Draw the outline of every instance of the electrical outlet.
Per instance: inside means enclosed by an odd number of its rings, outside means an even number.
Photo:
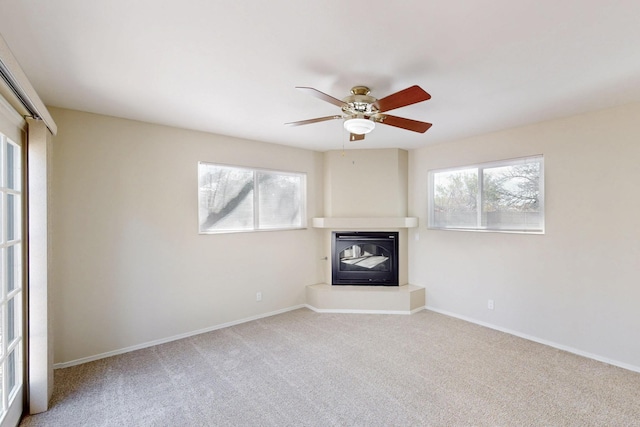
[[[494,300],[490,299],[489,299],[487,304],[487,308],[490,310],[493,310],[494,308]]]
[[[256,301],[260,302],[261,300],[262,302],[262,292],[257,292],[256,295]]]

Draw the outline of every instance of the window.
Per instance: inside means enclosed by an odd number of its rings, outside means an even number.
[[[253,169],[199,162],[199,224],[201,233],[213,233],[264,230],[298,229],[306,227],[306,174]]]
[[[439,229],[477,230],[544,233],[544,169],[542,156],[524,158],[495,162],[461,168],[429,171],[429,227]]]

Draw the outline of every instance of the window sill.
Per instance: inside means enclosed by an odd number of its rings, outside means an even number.
[[[456,228],[434,227],[427,227],[428,230],[449,231],[461,231],[487,233],[493,233],[514,234],[537,235],[544,235],[546,231],[542,230],[510,230],[488,229],[464,228]]]

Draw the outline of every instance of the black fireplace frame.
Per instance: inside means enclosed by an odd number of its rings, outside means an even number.
[[[375,286],[399,286],[399,272],[398,268],[399,246],[399,232],[365,231],[336,231],[332,233],[332,258],[331,262],[332,270],[332,285],[352,285]],[[339,269],[340,261],[340,252],[357,243],[368,244],[375,244],[389,251],[390,255],[388,271],[347,271]]]

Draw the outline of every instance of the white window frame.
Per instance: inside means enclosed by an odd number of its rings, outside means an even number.
[[[25,309],[24,300],[24,270],[26,261],[23,237],[24,233],[23,202],[24,193],[22,168],[24,155],[23,151],[22,136],[19,132],[14,135],[4,133],[5,121],[0,119],[0,180],[0,229],[0,309],[0,329],[3,335],[0,345],[0,368],[2,372],[0,384],[0,425],[16,425],[23,410],[23,396],[25,368],[24,323],[23,309]],[[13,186],[9,186],[7,180],[7,146],[12,146],[14,161]],[[13,232],[9,233],[9,216],[7,212],[9,195],[14,198]],[[7,256],[10,247],[13,251],[13,267],[9,267]],[[7,273],[12,270],[13,288],[9,290],[9,277]],[[12,339],[8,341],[10,326],[13,326]],[[13,311],[8,310],[10,300],[13,301]],[[4,100],[0,108],[4,108]]]
[[[540,154],[523,157],[481,163],[449,168],[429,170],[428,175],[428,228],[436,230],[467,231],[530,234],[545,234],[544,169],[544,156]],[[538,229],[513,229],[491,228],[483,225],[483,185],[484,179],[483,174],[485,169],[508,166],[514,166],[527,161],[537,161],[540,165],[539,188],[539,201],[541,220],[541,227]],[[435,216],[434,212],[435,204],[434,198],[435,194],[434,186],[435,182],[434,176],[438,173],[459,171],[468,169],[478,169],[477,217],[476,227],[452,226],[436,226],[434,223]]]
[[[260,168],[255,168],[218,163],[200,161],[198,164],[198,179],[200,176],[201,166],[215,166],[240,170],[253,173],[253,228],[228,230],[218,230],[202,229],[202,219],[200,213],[200,187],[198,182],[198,220],[199,234],[220,234],[269,231],[301,230],[307,228],[307,174],[303,172],[285,171]],[[300,199],[300,214],[301,220],[299,226],[285,227],[273,228],[275,227],[259,227],[260,216],[259,207],[259,180],[255,177],[259,173],[284,175],[287,176],[295,176],[301,178]]]

